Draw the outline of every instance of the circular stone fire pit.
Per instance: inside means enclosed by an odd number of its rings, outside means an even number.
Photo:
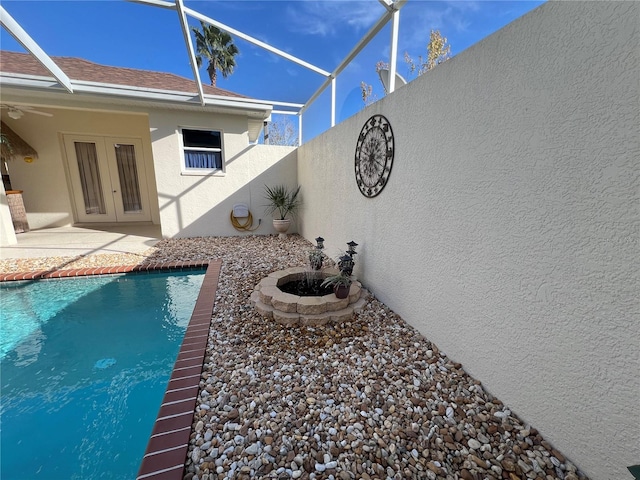
[[[294,281],[302,281],[308,278],[315,279],[323,279],[339,273],[336,268],[327,268],[317,271],[311,271],[303,267],[294,267],[284,270],[273,272],[259,282],[251,296],[251,302],[257,312],[266,319],[272,319],[281,324],[286,325],[321,326],[331,322],[349,321],[364,305],[367,292],[358,281],[353,281],[347,299],[338,299],[333,293],[320,296],[300,296],[284,292],[278,287]]]

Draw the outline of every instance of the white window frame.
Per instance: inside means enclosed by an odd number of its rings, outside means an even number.
[[[206,127],[180,126],[178,132],[180,141],[181,171],[181,175],[210,176],[225,176],[224,137],[224,131],[221,129]],[[203,131],[216,132],[220,134],[221,146],[220,148],[191,147],[185,147],[183,132],[185,130],[198,130]],[[186,163],[185,152],[190,150],[197,151],[203,151],[220,152],[221,160],[221,168],[207,168],[205,169],[187,168]]]

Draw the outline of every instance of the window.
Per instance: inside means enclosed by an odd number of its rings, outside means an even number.
[[[219,131],[186,129],[182,129],[183,146],[184,154],[184,172],[198,172],[207,173],[216,170],[222,170],[223,166],[222,151],[222,133]]]

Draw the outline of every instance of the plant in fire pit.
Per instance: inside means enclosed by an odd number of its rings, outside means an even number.
[[[353,258],[357,253],[354,248],[359,245],[353,241],[347,242],[348,249],[343,256],[340,257],[338,261],[338,267],[341,272],[349,276],[352,274],[353,268],[355,263]]]
[[[321,236],[316,238],[317,245],[314,249],[309,251],[309,257],[310,265],[313,270],[319,270],[322,268],[324,257],[323,249],[325,244],[323,244],[324,240]]]
[[[340,273],[332,276],[325,278],[322,284],[323,287],[333,287],[335,296],[340,299],[344,299],[348,296],[350,287],[352,282],[351,276],[347,275],[341,271]]]
[[[265,185],[265,197],[268,202],[265,206],[267,214],[272,214],[277,211],[278,218],[273,220],[274,227],[279,233],[281,237],[285,237],[291,223],[291,219],[286,217],[296,215],[301,205],[301,200],[299,196],[300,185],[294,190],[290,190],[286,185],[279,185],[271,187]]]
[[[349,293],[349,289],[353,279],[351,277],[355,263],[353,257],[356,253],[355,248],[358,244],[352,241],[347,244],[349,248],[344,255],[340,257],[337,263],[340,273],[336,275],[328,277],[323,282],[322,286],[333,286],[335,294],[337,298],[346,298]]]

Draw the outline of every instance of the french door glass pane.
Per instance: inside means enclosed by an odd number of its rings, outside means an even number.
[[[106,214],[106,210],[102,188],[96,146],[94,143],[84,142],[74,142],[80,177],[86,214]]]
[[[135,150],[133,145],[115,144],[115,152],[119,177],[123,207],[125,213],[137,213],[142,211],[141,197],[140,193],[135,154]]]

